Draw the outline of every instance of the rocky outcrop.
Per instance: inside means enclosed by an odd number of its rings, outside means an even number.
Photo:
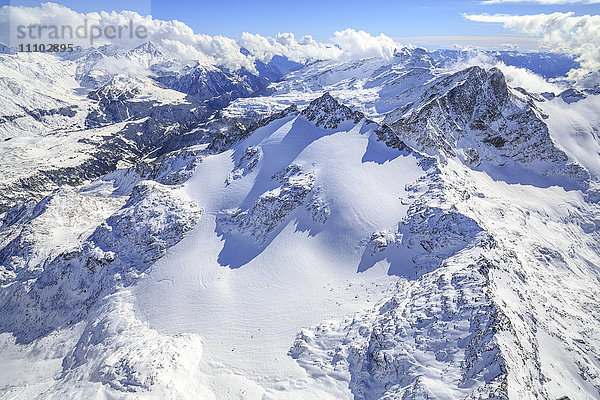
[[[507,85],[503,74],[497,67],[486,71],[480,67],[473,67],[438,79],[426,88],[418,101],[409,107],[387,115],[384,122],[393,130],[400,139],[422,151],[451,157],[461,156],[476,168],[483,160],[498,166],[511,160],[540,175],[566,175],[583,186],[589,178],[588,172],[578,164],[570,160],[564,152],[558,148],[550,136],[542,115],[533,102],[511,90]]]
[[[91,127],[100,126],[130,120],[136,120],[144,118],[149,118],[164,124],[172,124],[177,123],[183,126],[189,126],[197,124],[208,116],[210,112],[206,106],[192,97],[186,97],[182,100],[178,99],[181,95],[174,96],[169,102],[161,101],[162,94],[165,90],[155,86],[150,80],[125,79],[121,77],[115,77],[105,84],[89,92],[87,97],[95,101],[96,105],[86,117],[86,126]],[[147,95],[154,92],[155,97]]]
[[[73,194],[69,195],[89,205],[74,209],[70,218],[60,210],[58,218],[67,219],[65,229],[74,224],[81,233],[60,247],[43,248],[47,241],[42,235],[44,229],[55,228],[56,214],[51,205],[65,196],[61,193],[36,207],[11,212],[12,220],[21,221],[20,233],[2,250],[2,272],[4,279],[9,278],[11,285],[0,292],[0,303],[7,312],[4,318],[0,318],[0,332],[13,332],[20,342],[29,342],[59,327],[64,327],[79,321],[93,308],[98,300],[114,291],[117,287],[128,286],[141,276],[151,264],[165,253],[166,249],[179,241],[196,223],[202,212],[195,203],[186,198],[175,189],[152,181],[142,181],[134,187],[126,203],[110,216],[105,216],[106,210],[98,209],[98,204],[111,201]],[[75,202],[61,202],[62,207],[73,207]],[[90,228],[94,229],[88,237],[83,236]],[[8,227],[3,227],[2,233],[7,232]],[[35,250],[40,246],[47,251]],[[97,219],[106,219],[101,224]],[[99,222],[99,227],[91,228]]]
[[[217,220],[219,229],[224,233],[238,232],[255,237],[258,242],[263,243],[268,239],[269,234],[275,230],[287,217],[292,211],[303,203],[313,188],[315,177],[314,173],[306,172],[299,165],[291,165],[271,178],[281,183],[281,186],[261,194],[250,209],[246,210],[235,209],[222,211]]]
[[[346,106],[341,104],[328,93],[325,93],[324,95],[312,101],[300,114],[313,123],[318,126],[327,129],[336,129],[343,121],[350,121],[355,124],[365,117],[362,113],[355,111]]]
[[[495,335],[498,330],[504,329],[506,319],[486,293],[487,277],[478,270],[477,264],[456,269],[456,266],[470,264],[463,257],[449,257],[444,266],[414,282],[398,282],[396,295],[371,310],[366,310],[340,321],[332,321],[300,332],[289,353],[311,375],[328,374],[348,381],[355,399],[393,398],[414,400],[428,398],[468,398],[507,399],[507,367]],[[452,394],[437,391],[449,386],[454,388]]]
[[[251,173],[260,161],[262,159],[263,155],[261,148],[257,146],[253,146],[247,148],[237,164],[236,169],[230,173],[225,182],[227,186],[234,181],[241,178],[250,173]]]

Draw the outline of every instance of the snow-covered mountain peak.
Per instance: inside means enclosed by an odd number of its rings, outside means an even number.
[[[542,181],[546,177],[553,177],[555,183],[565,179],[569,180],[565,185],[569,187],[577,186],[584,187],[588,185],[589,173],[576,160],[569,157],[552,139],[542,113],[533,98],[509,87],[501,70],[497,68],[486,70],[477,65],[454,73],[440,77],[428,84],[419,98],[409,105],[387,114],[384,121],[406,143],[430,154],[462,158],[468,165],[485,170],[499,178],[512,180],[517,177],[507,177],[517,168],[540,176]],[[521,182],[533,183],[533,175]]]
[[[362,113],[355,111],[340,103],[329,93],[326,93],[313,101],[300,113],[310,121],[314,121],[315,125],[320,126],[326,129],[334,129],[338,127],[340,123],[348,120],[357,123],[365,117]]]
[[[133,49],[123,53],[114,55],[117,61],[124,60],[128,63],[136,65],[141,65],[149,69],[154,65],[162,63],[172,59],[174,57],[169,57],[162,47],[162,46],[155,42],[149,41]]]
[[[159,44],[153,41],[148,41],[138,46],[132,50],[130,50],[127,54],[131,55],[136,54],[146,54],[155,57],[163,57],[165,53],[162,48]]]
[[[399,62],[403,67],[407,69],[418,68],[422,68],[431,69],[435,67],[436,61],[426,49],[420,48],[409,48],[405,47],[400,49],[396,49],[394,53],[395,61]]]

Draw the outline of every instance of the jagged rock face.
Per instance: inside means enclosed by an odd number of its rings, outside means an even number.
[[[1,301],[13,317],[6,316],[1,323],[3,331],[11,330],[20,341],[27,343],[51,331],[80,321],[99,299],[109,294],[120,286],[128,286],[144,272],[152,262],[161,257],[169,247],[178,242],[196,223],[201,213],[197,205],[173,189],[151,181],[143,181],[134,187],[126,203],[119,210],[120,199],[102,198],[70,192],[59,192],[33,208],[20,209],[10,213],[13,222],[2,229],[3,235],[16,236],[3,249],[1,269],[5,284],[10,283],[9,287],[1,293]],[[56,230],[57,218],[68,230],[70,225],[77,225],[77,231],[68,233],[75,239],[68,240],[66,234]],[[65,200],[65,196],[73,197],[81,204],[68,214],[64,208],[77,207],[77,202]],[[55,238],[39,236],[43,230],[51,230]],[[94,228],[99,219],[105,220]],[[55,247],[47,244],[58,241]],[[94,231],[86,235],[91,227]],[[68,241],[64,245],[61,239]]]
[[[298,114],[298,108],[294,105],[264,118],[259,118],[246,126],[238,121],[231,121],[225,118],[223,125],[217,123],[217,132],[212,135],[210,143],[207,149],[213,153],[219,153],[231,147],[231,146],[247,137],[258,128],[265,126],[274,121],[289,116],[293,116]]]
[[[559,96],[564,102],[568,104],[575,103],[586,98],[587,98],[587,94],[598,94],[598,91],[593,89],[587,89],[583,91],[572,88],[566,90],[559,94]]]
[[[314,122],[318,126],[328,129],[334,129],[338,127],[341,122],[350,120],[356,124],[365,116],[358,112],[352,110],[348,107],[339,103],[328,93],[327,93],[311,102],[307,108],[302,111],[301,115],[310,121]]]
[[[322,224],[326,223],[329,216],[331,212],[331,209],[325,198],[323,196],[321,187],[316,187],[313,191],[305,206],[307,211],[313,220]]]
[[[142,271],[145,266],[158,259],[171,246],[178,242],[186,232],[193,228],[201,213],[194,202],[185,200],[172,193],[172,189],[151,181],[144,181],[135,186],[126,204],[118,211],[112,215],[90,236],[89,240],[102,249],[113,251],[120,255],[122,264]]]
[[[488,279],[478,271],[476,266],[451,272],[452,268],[444,266],[432,274],[423,277],[416,283],[398,284],[397,295],[374,308],[341,321],[334,321],[299,333],[289,353],[309,374],[336,373],[347,378],[355,399],[394,399],[467,398],[506,399],[508,395],[506,384],[507,367],[494,336],[497,331],[502,329],[506,319],[485,292]],[[448,385],[454,387],[451,394],[440,393]],[[432,369],[439,370],[440,374],[431,374]]]
[[[245,211],[239,210],[227,210],[218,218],[219,228],[225,233],[230,233],[235,230],[254,237],[260,242],[267,240],[269,234],[277,228],[288,216],[294,209],[303,203],[313,188],[315,180],[314,173],[303,171],[299,165],[292,165],[271,178],[281,183],[281,186],[262,194],[249,210]]]
[[[256,146],[252,146],[247,148],[237,165],[237,168],[230,174],[225,182],[227,186],[232,182],[243,177],[248,174],[251,173],[260,161],[263,155],[261,148]]]
[[[538,110],[531,99],[520,97],[510,90],[501,71],[495,68],[487,71],[479,67],[472,67],[447,77],[441,78],[427,88],[419,100],[409,108],[388,114],[384,121],[401,139],[423,151],[451,156],[464,154],[465,160],[476,167],[482,161],[488,161],[495,165],[502,164],[509,159],[543,175],[567,175],[583,185],[590,175],[580,166],[570,160],[566,154],[555,145]]]
[[[185,93],[206,103],[211,107],[217,109],[226,106],[230,101],[240,97],[247,97],[266,86],[269,81],[265,78],[258,77],[251,74],[246,71],[239,71],[235,74],[226,72],[220,69],[213,67],[200,65],[196,65],[174,74],[163,74],[155,79],[161,83],[174,90]]]

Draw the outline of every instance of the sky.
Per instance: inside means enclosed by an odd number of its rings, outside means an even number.
[[[531,43],[531,40],[517,38],[528,35],[507,31],[502,24],[470,21],[464,18],[463,14],[497,14],[526,15],[572,11],[577,15],[600,14],[600,0],[591,4],[583,4],[594,1],[552,0],[541,0],[526,2],[515,0],[492,0],[493,4],[483,4],[479,1],[411,0],[407,1],[357,0],[307,0],[287,1],[243,0],[201,1],[179,0],[96,0],[92,1],[72,0],[55,1],[79,12],[134,10],[143,15],[151,14],[154,18],[164,20],[178,20],[184,22],[197,33],[238,37],[244,32],[256,33],[265,36],[273,36],[281,32],[290,32],[299,37],[308,34],[320,41],[329,39],[335,32],[349,28],[366,31],[374,35],[383,34],[397,38],[417,38],[420,42],[444,43],[447,36],[449,41],[469,43],[469,37],[481,43],[505,43],[505,39],[490,40],[494,38],[510,37],[513,42]],[[42,2],[31,0],[0,0],[0,4],[37,6]],[[544,1],[552,4],[537,4]]]

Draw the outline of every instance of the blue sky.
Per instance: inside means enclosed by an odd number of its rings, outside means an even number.
[[[247,0],[200,1],[178,0],[156,1],[140,0],[98,0],[92,1],[64,0],[56,2],[79,12],[122,10],[127,9],[137,11],[142,14],[150,13],[156,18],[166,20],[176,19],[185,22],[198,33],[238,37],[244,31],[272,36],[279,32],[291,32],[298,36],[309,34],[318,40],[326,40],[336,31],[348,28],[367,31],[372,34],[384,33],[389,36],[402,38],[438,36],[466,37],[510,37],[515,41],[517,34],[506,31],[501,25],[466,21],[462,14],[500,13],[513,14],[532,14],[573,11],[578,15],[591,14],[600,14],[600,4],[543,5],[532,3],[510,3],[485,5],[478,1],[452,1],[430,0],[392,1],[370,0],[366,1],[318,0],[277,1]],[[39,5],[41,1],[27,0],[16,0],[9,3],[13,5]],[[8,0],[0,0],[0,4],[8,4]]]

